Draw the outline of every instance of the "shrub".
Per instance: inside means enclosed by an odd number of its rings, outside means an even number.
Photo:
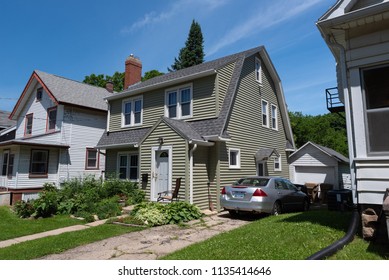
[[[173,202],[169,204],[163,204],[150,202],[148,203],[141,203],[135,206],[132,212],[131,211],[131,216],[151,226],[155,226],[167,224],[178,224],[202,217],[203,215],[198,207],[194,205],[190,204],[186,202]]]
[[[54,184],[49,183],[45,183],[42,192],[39,193],[39,198],[33,201],[33,207],[35,211],[32,215],[37,218],[40,217],[49,217],[57,213],[58,205],[59,205],[58,196],[58,191]]]
[[[96,213],[99,219],[106,219],[110,217],[120,215],[121,213],[121,208],[118,203],[118,198],[116,195],[115,197],[109,198],[104,199],[97,203],[96,208]]]
[[[146,195],[144,191],[140,189],[135,189],[131,191],[132,192],[128,194],[128,198],[126,202],[127,205],[133,205],[138,204],[142,202],[144,202],[145,198],[145,194]]]
[[[167,204],[165,207],[165,211],[166,215],[167,223],[174,224],[178,224],[192,220],[201,218],[203,214],[202,214],[200,210],[197,206],[190,204],[186,202],[172,202],[174,203]]]
[[[27,218],[30,217],[35,211],[32,202],[30,201],[24,202],[26,201],[20,200],[22,201],[17,201],[13,207],[14,210],[19,217],[23,218]]]

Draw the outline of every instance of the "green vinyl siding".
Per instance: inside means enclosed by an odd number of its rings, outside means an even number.
[[[218,94],[217,99],[217,104],[218,110],[220,109],[222,105],[229,86],[234,69],[235,65],[235,63],[231,63],[218,70],[217,81],[217,90]]]
[[[282,171],[274,171],[274,163],[272,158],[268,160],[266,166],[269,175],[289,177],[289,173],[285,149],[286,141],[285,133],[279,111],[279,104],[276,96],[274,84],[263,62],[262,65],[262,86],[255,80],[255,56],[251,56],[245,60],[243,67],[235,101],[232,110],[231,117],[227,129],[232,140],[226,143],[221,144],[219,155],[220,159],[221,177],[221,185],[230,184],[237,179],[243,176],[256,175],[256,166],[255,153],[262,148],[271,148],[276,149],[281,156],[282,162]],[[261,112],[261,99],[268,101],[270,109],[270,104],[276,105],[278,109],[278,131],[268,128],[262,127]],[[240,149],[240,168],[236,169],[229,168],[228,154],[229,148]]]
[[[178,88],[185,85],[192,85],[193,111],[192,113],[193,117],[189,120],[205,119],[214,117],[216,113],[215,89],[215,79],[216,75],[211,75],[194,81],[190,83],[177,84],[177,85],[146,92],[142,94],[133,96],[130,98],[136,98],[136,96],[143,96],[143,117],[142,126],[134,126],[135,129],[142,127],[152,127],[159,118],[165,114],[165,94],[166,90],[171,89]],[[110,124],[109,131],[116,131],[121,130],[121,123],[122,103],[126,98],[110,101]],[[124,128],[126,129],[132,129],[131,128]]]
[[[149,176],[149,181],[146,190],[147,198],[150,198],[150,190],[152,177],[150,173],[152,169],[151,162],[152,164],[152,147],[159,147],[158,138],[162,136],[164,140],[162,147],[172,147],[172,168],[171,172],[172,184],[174,185],[176,178],[182,177],[180,192],[179,193],[181,197],[188,197],[189,178],[186,170],[188,165],[188,152],[187,142],[168,126],[162,122],[154,129],[142,144],[140,149],[141,155],[140,160],[141,174],[147,173]]]
[[[209,166],[210,161],[209,150],[213,148],[211,147],[200,146],[195,150],[193,163],[194,164],[193,169],[193,178],[194,176],[193,185],[193,203],[202,209],[209,209],[208,194],[208,182],[209,178],[208,174],[208,170],[213,167]],[[214,206],[217,201],[213,201]],[[213,195],[212,198],[216,198]]]

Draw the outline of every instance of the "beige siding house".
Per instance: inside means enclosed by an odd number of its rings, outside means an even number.
[[[269,175],[289,177],[287,158],[289,154],[294,151],[294,142],[280,79],[264,47],[258,47],[154,78],[143,82],[131,84],[125,81],[125,90],[106,98],[109,105],[107,129],[98,144],[98,148],[106,149],[106,174],[121,178],[142,182],[149,200],[156,201],[159,192],[172,189],[177,178],[182,178],[180,192],[181,199],[197,205],[203,209],[209,208],[220,210],[218,198],[221,188],[243,176],[256,175]],[[132,56],[126,60],[126,76],[137,75],[141,69],[139,59]]]

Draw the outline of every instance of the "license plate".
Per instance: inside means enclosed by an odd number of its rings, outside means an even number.
[[[232,195],[234,198],[244,198],[245,194],[245,192],[233,192]]]

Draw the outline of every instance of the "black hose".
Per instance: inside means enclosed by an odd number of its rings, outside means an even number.
[[[346,234],[344,237],[325,248],[307,258],[307,260],[321,260],[334,254],[339,250],[352,241],[358,229],[360,220],[359,213],[356,207],[354,205],[354,209],[353,211],[350,225]]]

